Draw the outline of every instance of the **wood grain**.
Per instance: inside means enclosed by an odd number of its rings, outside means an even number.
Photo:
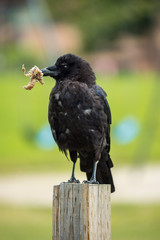
[[[53,193],[53,240],[111,240],[111,226],[110,222],[111,210],[110,189],[110,185],[103,185],[99,184],[94,185],[88,184],[81,184],[63,183],[58,186],[54,186]]]

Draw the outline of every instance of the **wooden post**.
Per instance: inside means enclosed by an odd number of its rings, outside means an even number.
[[[94,184],[95,185],[87,184],[81,184],[63,183],[57,186],[54,186],[53,195],[53,240],[111,240],[111,233],[110,214],[111,210],[110,191],[110,185]]]

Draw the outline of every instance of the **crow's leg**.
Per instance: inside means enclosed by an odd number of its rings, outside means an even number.
[[[70,179],[67,181],[70,183],[80,183],[80,181],[75,178],[75,164],[77,163],[73,162],[72,174]]]
[[[70,150],[70,157],[73,163],[72,174],[70,180],[67,181],[70,183],[80,183],[80,181],[75,178],[75,166],[77,159],[77,152],[71,152]]]
[[[96,175],[97,165],[98,161],[94,162],[93,168],[93,172],[91,177],[89,181],[84,180],[86,181],[83,181],[83,183],[94,184],[99,184],[99,183],[96,179]]]

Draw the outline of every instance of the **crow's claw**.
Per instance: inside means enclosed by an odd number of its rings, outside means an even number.
[[[81,182],[74,177],[71,177],[69,181],[68,179],[68,183],[79,183]]]
[[[86,184],[99,184],[99,182],[94,179],[92,180],[88,180],[90,181],[84,180],[83,183]]]

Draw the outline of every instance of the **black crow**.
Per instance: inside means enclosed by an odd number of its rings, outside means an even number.
[[[86,61],[79,57],[72,54],[67,54],[58,58],[55,65],[42,69],[43,75],[53,77],[56,81],[56,83],[50,94],[48,118],[53,136],[60,150],[67,155],[67,151],[69,151],[70,157],[73,163],[73,168],[71,177],[69,182],[79,182],[74,175],[75,166],[78,156],[80,159],[80,170],[86,172],[88,181],[83,181],[86,183],[90,183],[111,184],[111,192],[115,191],[114,185],[111,172],[113,165],[109,152],[110,152],[110,133],[111,115],[110,108],[106,99],[106,93],[101,87],[97,85],[95,75],[90,66]]]

